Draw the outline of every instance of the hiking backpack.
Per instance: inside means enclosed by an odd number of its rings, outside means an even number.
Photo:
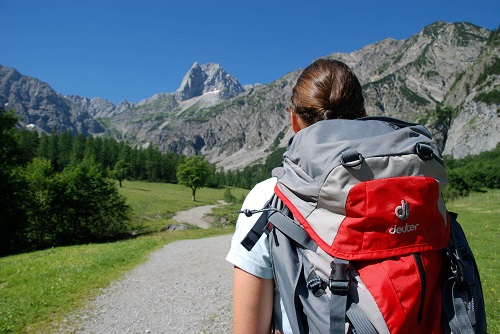
[[[356,120],[323,120],[299,131],[291,140],[284,155],[283,167],[272,172],[278,178],[273,196],[263,209],[241,211],[248,216],[258,212],[263,212],[241,244],[250,250],[264,232],[268,234],[277,296],[274,315],[280,317],[280,299],[294,333],[487,333],[482,289],[473,255],[455,215],[447,211],[440,193],[448,182],[442,158],[429,132],[423,126],[385,117],[368,117]]]

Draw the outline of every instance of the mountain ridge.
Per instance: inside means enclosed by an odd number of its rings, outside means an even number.
[[[27,85],[28,78],[21,75],[4,75],[5,70],[0,67],[0,102],[8,103],[17,110],[24,124],[35,123],[46,131],[49,125],[61,130],[91,135],[107,135],[139,145],[156,144],[161,150],[185,154],[201,154],[221,168],[231,169],[240,168],[255,162],[263,162],[267,155],[279,146],[285,146],[292,133],[285,110],[290,98],[292,88],[302,69],[297,69],[268,84],[242,86],[218,64],[210,63],[201,65],[195,62],[184,77],[178,90],[170,93],[159,93],[138,102],[123,101],[116,105],[104,99],[59,95],[38,82]],[[350,53],[332,53],[321,58],[333,58],[343,61],[352,68],[362,83],[368,115],[389,116],[422,123],[430,129],[444,153],[458,158],[494,148],[499,140],[499,107],[498,96],[489,102],[480,99],[481,95],[493,94],[500,89],[500,77],[497,68],[499,50],[498,33],[467,23],[447,23],[439,21],[423,28],[419,33],[403,40],[387,38]],[[46,92],[45,107],[36,109],[37,91],[38,86],[38,92]],[[49,101],[53,101],[52,119],[48,114]],[[476,83],[485,73],[489,73],[481,83]]]

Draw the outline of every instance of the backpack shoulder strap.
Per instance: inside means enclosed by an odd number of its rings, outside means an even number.
[[[276,199],[274,194],[273,197],[266,203],[262,209],[258,210],[254,210],[246,209],[238,211],[236,213],[242,213],[249,217],[256,213],[261,213],[260,217],[259,217],[245,237],[240,243],[249,251],[254,247],[257,242],[266,230],[268,230],[267,226],[268,224],[269,213],[272,208],[271,205],[272,201]]]

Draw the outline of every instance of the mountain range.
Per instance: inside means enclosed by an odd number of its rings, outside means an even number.
[[[292,135],[286,111],[292,88],[301,72],[299,68],[270,83],[242,86],[235,77],[229,74],[217,63],[201,64],[195,62],[184,77],[177,92],[159,93],[138,102],[121,101],[117,106],[105,99],[59,94],[43,81],[23,75],[13,68],[0,65],[0,102],[15,110],[20,117],[20,125],[35,127],[42,131],[68,131],[74,135],[81,133],[87,136],[110,136],[134,145],[156,145],[163,151],[171,151],[188,155],[199,154],[223,169],[237,169],[256,162],[261,162],[278,147],[283,147]],[[350,53],[334,53],[323,57],[338,59],[351,67],[362,83],[367,112],[370,116],[389,116],[426,125],[432,132],[444,154],[459,158],[495,148],[500,140],[500,59],[500,45],[499,30],[491,31],[465,22],[449,23],[438,21],[424,28],[417,34],[403,40],[385,39]]]

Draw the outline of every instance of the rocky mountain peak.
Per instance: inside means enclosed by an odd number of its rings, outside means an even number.
[[[196,61],[186,74],[178,90],[174,92],[156,94],[137,103],[123,101],[116,106],[101,97],[92,99],[75,96],[63,96],[53,91],[49,85],[33,78],[26,77],[15,70],[0,66],[0,105],[6,103],[20,115],[23,124],[33,124],[49,133],[53,127],[63,131],[93,135],[104,133],[137,145],[154,144],[162,150],[185,154],[199,154],[226,170],[240,168],[257,161],[263,162],[267,155],[278,147],[285,146],[292,133],[288,124],[285,110],[294,84],[302,70],[296,70],[269,84],[243,87],[219,65],[214,63],[200,64]],[[354,70],[362,84],[366,110],[369,116],[385,115],[424,124],[430,129],[444,154],[457,158],[495,148],[500,139],[500,118],[498,114],[500,78],[498,71],[500,48],[499,37],[488,30],[465,22],[449,23],[439,21],[423,28],[418,34],[403,40],[387,38],[350,53],[335,53],[324,56],[345,62]]]
[[[219,99],[228,99],[244,91],[243,88],[236,78],[228,74],[219,64],[213,63],[204,64],[200,66],[196,61],[184,77],[180,86],[176,93],[178,99],[182,101],[186,100],[209,93],[218,94]]]

